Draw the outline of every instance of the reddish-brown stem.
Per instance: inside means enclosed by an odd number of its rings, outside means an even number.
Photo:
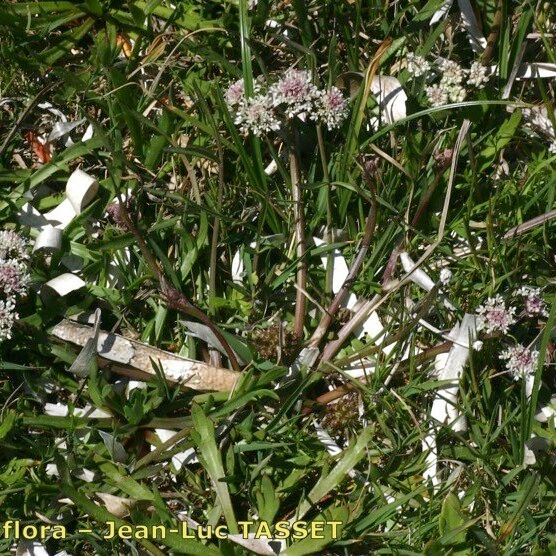
[[[120,199],[120,202],[117,207],[118,219],[134,236],[141,251],[147,263],[158,280],[161,290],[162,295],[166,298],[168,305],[171,308],[198,319],[210,329],[221,344],[234,370],[239,372],[241,370],[234,351],[216,326],[208,316],[191,302],[186,296],[175,288],[170,286],[159,267],[156,259],[149,248],[140,232],[131,219],[124,200]]]
[[[312,412],[314,406],[325,405],[346,395],[357,388],[357,384],[347,383],[333,390],[327,392],[319,396],[305,407],[303,413],[307,414]],[[449,352],[452,346],[452,342],[447,341],[431,347],[418,354],[412,359],[411,363],[419,365],[435,357],[439,354]],[[402,362],[398,371],[410,365],[410,360]],[[364,376],[360,381],[362,384],[366,382]]]
[[[326,333],[337,313],[341,305],[352,286],[362,266],[369,247],[373,237],[376,225],[377,209],[377,205],[373,195],[373,200],[366,219],[363,238],[360,245],[358,253],[342,286],[335,296],[322,318],[317,328],[313,334],[309,342],[309,347],[317,347]]]
[[[424,212],[428,205],[433,194],[436,189],[447,166],[442,166],[437,173],[432,184],[426,190],[421,200],[411,221],[411,227],[414,228],[419,222]],[[401,239],[393,249],[384,270],[382,282],[383,285],[387,284],[392,278],[403,241]]]

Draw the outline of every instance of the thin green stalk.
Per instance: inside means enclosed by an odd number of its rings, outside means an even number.
[[[334,244],[334,238],[333,221],[331,199],[331,189],[330,178],[328,168],[328,163],[321,124],[316,126],[319,152],[326,191],[326,241],[328,245]],[[334,256],[331,250],[327,256],[325,291],[328,295],[332,290],[332,285],[334,266]]]
[[[297,285],[294,324],[294,335],[299,338],[303,337],[304,324],[306,309],[306,301],[305,292],[307,276],[306,247],[305,228],[304,209],[303,205],[299,163],[296,146],[296,140],[291,148],[289,158],[292,195],[295,228],[297,264],[297,275],[296,279]]]

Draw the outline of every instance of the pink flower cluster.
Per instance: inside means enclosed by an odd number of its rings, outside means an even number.
[[[506,360],[506,367],[515,380],[526,377],[535,373],[539,354],[538,351],[529,349],[520,344],[508,348],[500,354],[500,359]]]
[[[25,261],[27,259],[26,244],[25,240],[11,230],[0,231],[0,340],[10,338],[14,322],[19,318],[16,309],[16,301],[19,296],[25,295],[30,278]]]
[[[548,312],[546,304],[542,298],[540,288],[535,288],[528,286],[523,286],[517,290],[516,294],[524,298],[524,311],[526,316],[531,317],[539,317],[541,316],[548,317]]]
[[[515,307],[510,307],[506,308],[504,300],[500,294],[494,297],[488,298],[486,302],[477,309],[478,316],[477,321],[477,330],[483,330],[487,333],[500,332],[507,334],[509,327],[515,323]]]
[[[487,299],[485,303],[477,308],[477,330],[483,330],[487,333],[499,332],[507,335],[510,326],[516,323],[516,307],[512,306],[507,307],[501,294]],[[524,346],[519,343],[504,350],[499,357],[506,362],[506,370],[517,380],[534,374],[537,364],[539,352]],[[523,300],[523,309],[520,316],[531,317],[544,317],[548,316],[547,306],[542,298],[540,289],[528,286],[522,286],[514,293]]]
[[[229,109],[235,113],[235,124],[239,126],[243,133],[251,132],[258,136],[280,129],[285,121],[298,117],[304,121],[311,120],[324,123],[330,130],[339,127],[347,114],[347,102],[340,90],[334,87],[324,90],[318,89],[312,82],[310,73],[303,70],[289,69],[279,80],[270,86],[265,94],[260,93],[262,86],[260,82],[255,83],[254,95],[246,98],[244,83],[241,79],[231,84],[225,92],[225,99]]]

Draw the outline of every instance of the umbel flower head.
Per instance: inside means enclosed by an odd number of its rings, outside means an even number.
[[[538,351],[529,349],[520,344],[518,344],[507,349],[500,354],[499,358],[506,361],[506,368],[512,375],[515,381],[533,374],[534,374],[537,364],[539,354]]]
[[[26,259],[28,256],[26,251],[27,243],[25,239],[21,237],[16,233],[10,230],[0,230],[0,259],[4,260],[9,259]]]
[[[313,103],[319,95],[318,89],[312,84],[310,73],[302,70],[290,69],[269,90],[274,106],[284,105],[286,116],[290,119],[298,115],[310,114],[313,108]]]
[[[238,110],[236,114],[235,124],[238,125],[243,133],[247,133],[251,130],[255,135],[260,136],[271,131],[275,131],[280,128],[280,124],[274,112],[273,108],[269,104],[266,95],[258,95],[242,101],[239,106]]]
[[[338,128],[346,116],[347,112],[347,103],[340,90],[334,87],[327,91],[321,91],[316,101],[316,109],[310,118],[322,121],[327,125],[328,129]]]
[[[5,230],[0,232],[0,341],[11,337],[13,325],[19,317],[16,311],[16,298],[26,293],[30,277],[27,271],[25,260],[27,258],[26,241],[14,232]]]
[[[548,311],[545,303],[541,296],[541,292],[540,288],[535,288],[528,286],[522,286],[516,291],[517,295],[524,297],[524,308],[525,314],[529,317],[543,316],[548,318]]]
[[[423,57],[416,54],[410,51],[406,56],[406,66],[409,73],[414,76],[417,77],[424,75],[430,72],[431,68],[431,64]]]
[[[240,104],[244,99],[245,92],[244,81],[243,79],[239,79],[233,83],[229,86],[225,93],[225,99],[228,107],[232,108]]]
[[[0,341],[2,340],[11,338],[12,330],[15,321],[19,318],[15,308],[15,301],[12,297],[5,300],[0,300]]]
[[[432,64],[422,57],[409,52],[406,56],[405,63],[408,71],[412,76],[417,77],[424,75],[435,74],[431,71],[435,66],[436,74],[440,74],[440,81],[424,88],[430,105],[437,107],[451,102],[462,102],[467,96],[466,87],[482,88],[489,79],[489,69],[479,62],[473,62],[469,69],[462,68],[457,62],[447,59],[438,59]]]
[[[504,301],[501,295],[497,295],[491,298],[488,298],[486,302],[477,309],[478,316],[477,321],[477,330],[484,330],[488,333],[497,332],[507,333],[510,326],[515,323],[515,307],[510,307],[506,308]]]
[[[278,130],[288,121],[298,117],[305,121],[310,120],[323,123],[330,129],[338,128],[347,115],[347,102],[340,90],[335,87],[325,90],[319,90],[312,82],[310,73],[304,70],[288,69],[278,81],[270,86],[264,95],[262,91],[264,85],[259,79],[254,82],[254,96],[246,98],[244,83],[241,79],[231,84],[225,92],[225,100],[229,110],[235,113],[234,123],[246,134],[251,132],[258,136]]]
[[[6,297],[12,296],[16,294],[21,295],[25,295],[29,279],[25,263],[22,262],[15,259],[4,260],[0,259],[0,289]]]

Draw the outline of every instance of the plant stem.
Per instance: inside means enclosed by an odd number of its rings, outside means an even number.
[[[300,174],[299,161],[297,153],[297,140],[294,144],[290,150],[289,159],[293,206],[295,226],[296,244],[296,253],[298,261],[296,282],[297,280],[297,286],[294,325],[294,336],[301,339],[303,336],[306,307],[306,300],[304,292],[306,288],[307,273],[305,228],[304,212],[300,179]]]
[[[231,347],[220,331],[212,321],[202,310],[197,307],[181,292],[169,284],[159,267],[156,259],[150,250],[140,232],[131,219],[123,199],[120,199],[118,210],[118,216],[121,223],[133,234],[144,257],[159,283],[162,295],[166,298],[169,307],[190,316],[196,318],[208,327],[214,334],[223,347],[233,369],[238,372],[241,370],[235,354]]]
[[[334,243],[333,221],[332,215],[330,175],[329,177],[328,164],[321,124],[316,126],[319,152],[323,175],[323,179],[326,189],[326,218],[327,222],[326,229],[326,242],[329,246]],[[334,253],[330,251],[327,256],[326,274],[325,293],[327,294],[332,291],[332,280],[334,268]]]
[[[218,246],[218,242],[220,231],[220,215],[222,207],[222,202],[224,186],[224,161],[223,152],[220,144],[218,141],[218,152],[219,156],[218,169],[218,179],[217,202],[216,212],[213,223],[213,228],[211,240],[210,268],[209,271],[209,315],[214,318],[215,314],[214,305],[213,301],[216,296],[216,273]],[[209,349],[211,365],[221,366],[220,353],[214,349]]]
[[[376,224],[377,210],[377,202],[373,201],[366,219],[364,235],[355,260],[342,286],[327,309],[309,342],[309,347],[317,347],[326,333],[342,303],[353,284],[361,268],[373,237]]]

